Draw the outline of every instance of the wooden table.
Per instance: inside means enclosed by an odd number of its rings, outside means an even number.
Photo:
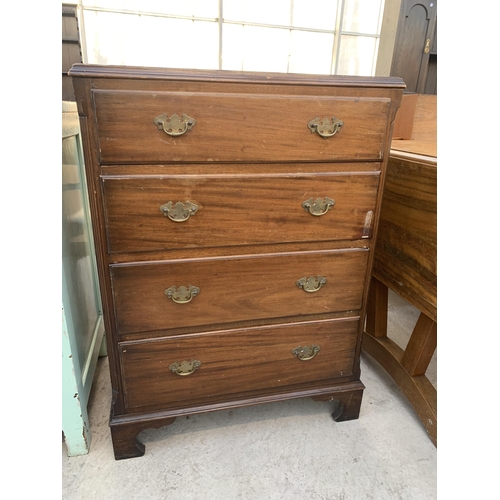
[[[363,350],[376,359],[398,384],[413,406],[434,444],[437,445],[437,391],[425,375],[426,370],[437,346],[437,159],[435,139],[425,140],[394,140],[392,144],[381,211],[379,231],[375,251],[375,259],[368,301],[366,326],[363,336]],[[420,315],[407,346],[404,350],[387,336],[388,288],[398,294],[421,311]]]

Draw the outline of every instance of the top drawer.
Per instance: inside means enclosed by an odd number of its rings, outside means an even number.
[[[284,96],[253,94],[109,91],[94,91],[94,101],[98,124],[98,134],[101,163],[204,162],[316,161],[381,160],[383,151],[390,103],[388,98]],[[173,115],[182,118],[183,113],[195,123],[180,135],[174,135],[185,129],[185,122],[179,122]],[[319,129],[325,135],[332,134],[334,118],[344,123],[335,134],[325,138],[315,131]],[[321,124],[316,128],[309,122],[317,118],[333,122],[331,126]],[[167,133],[154,122],[156,118],[162,121]]]

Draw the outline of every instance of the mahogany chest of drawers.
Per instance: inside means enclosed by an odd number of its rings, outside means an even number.
[[[80,117],[104,314],[113,396],[110,423],[116,459],[144,455],[144,445],[135,438],[142,429],[170,424],[178,416],[301,397],[339,401],[333,417],[338,421],[358,418],[364,385],[360,382],[360,343],[391,129],[405,84],[398,78],[343,77],[76,65],[71,69]]]

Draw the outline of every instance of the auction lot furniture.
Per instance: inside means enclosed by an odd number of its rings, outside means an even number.
[[[378,236],[375,251],[375,259],[369,295],[366,326],[363,338],[363,350],[370,354],[385,368],[409,399],[432,440],[437,446],[437,391],[425,374],[437,345],[437,163],[436,140],[436,96],[413,94],[403,95],[403,102],[396,119],[383,196]],[[388,288],[397,293],[421,312],[407,346],[403,349],[387,336]]]
[[[301,397],[340,401],[333,417],[339,421],[358,418],[363,391],[359,362],[364,315],[373,258],[372,243],[377,227],[383,179],[389,151],[391,126],[402,97],[403,82],[398,78],[343,77],[74,65],[72,71],[82,130],[106,326],[113,397],[110,424],[116,459],[144,455],[144,445],[135,438],[141,430],[169,425],[178,416]]]

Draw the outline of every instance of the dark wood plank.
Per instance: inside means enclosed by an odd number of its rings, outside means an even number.
[[[406,86],[400,77],[371,77],[344,75],[337,75],[335,77],[320,75],[271,73],[273,72],[253,72],[243,71],[183,69],[151,67],[139,67],[107,65],[75,64],[71,71],[71,76],[93,78],[142,80],[165,80],[210,82],[218,84],[226,82],[262,83],[268,85],[280,84],[290,86],[299,86],[304,85],[311,86],[348,87],[371,88],[393,88],[402,89]]]
[[[437,326],[436,322],[427,317],[424,313],[421,313],[413,331],[401,361],[402,365],[411,376],[417,376],[424,375],[428,367],[430,361],[437,347]]]
[[[388,312],[388,287],[376,279],[372,277],[370,282],[367,306],[366,322],[365,331],[376,338],[382,338],[387,336]]]

